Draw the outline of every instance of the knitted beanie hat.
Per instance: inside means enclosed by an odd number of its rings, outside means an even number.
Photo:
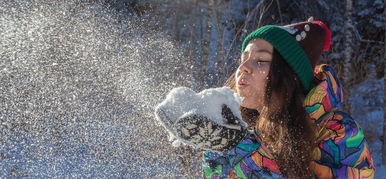
[[[249,41],[253,39],[263,39],[269,42],[282,56],[299,78],[304,88],[308,91],[312,88],[313,70],[323,51],[327,51],[329,48],[331,40],[331,33],[327,26],[322,21],[313,21],[312,17],[307,21],[283,26],[267,25],[257,29],[248,35],[243,42],[241,52],[244,51]]]

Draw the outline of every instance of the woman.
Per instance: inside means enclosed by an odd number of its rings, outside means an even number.
[[[258,178],[272,176],[291,178],[373,178],[375,170],[366,140],[360,127],[348,114],[343,111],[343,100],[342,87],[332,68],[327,65],[316,65],[323,50],[328,50],[330,43],[331,34],[323,22],[310,20],[305,22],[284,26],[264,26],[256,30],[247,36],[243,43],[240,64],[236,72],[229,78],[227,85],[243,97],[241,109],[243,120],[258,133],[257,137],[247,137],[234,148],[222,155],[210,152],[204,153],[204,178],[231,178],[236,176],[242,178]]]

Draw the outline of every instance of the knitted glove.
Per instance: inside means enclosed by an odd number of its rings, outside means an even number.
[[[238,109],[239,103],[236,96],[231,89],[225,87],[205,90],[199,93],[196,93],[190,89],[181,87],[174,89],[170,92],[165,100],[156,107],[155,114],[158,120],[169,133],[172,140],[177,138],[177,143],[180,142],[202,149],[218,152],[223,152],[235,146],[247,134],[246,124],[240,120],[241,115]]]
[[[176,124],[177,136],[200,148],[204,149],[217,151],[224,152],[230,149],[235,147],[244,137],[247,133],[247,131],[240,123],[240,119],[233,115],[232,111],[231,111],[227,105],[223,105],[222,110],[222,114],[223,118],[227,120],[227,123],[223,125],[220,125],[214,122],[207,117],[202,115],[192,114],[184,117],[178,120]]]

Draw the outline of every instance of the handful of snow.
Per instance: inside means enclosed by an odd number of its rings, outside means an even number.
[[[241,114],[239,110],[239,107],[241,103],[241,99],[239,95],[235,93],[228,87],[206,89],[199,93],[197,93],[186,87],[178,87],[171,90],[164,101],[157,105],[155,112],[157,119],[161,124],[169,133],[169,141],[173,141],[173,146],[178,146],[181,142],[185,144],[192,145],[191,142],[183,139],[177,135],[181,133],[176,125],[179,121],[179,120],[193,115],[204,116],[212,123],[221,127],[234,128],[234,125],[228,124],[228,119],[225,119],[222,113],[222,111],[225,104],[231,111],[236,118],[241,119]],[[247,127],[247,123],[240,121],[236,123],[243,127]]]

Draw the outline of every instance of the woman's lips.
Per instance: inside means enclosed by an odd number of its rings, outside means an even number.
[[[237,86],[239,89],[244,88],[247,86],[249,85],[241,80],[237,83]]]

